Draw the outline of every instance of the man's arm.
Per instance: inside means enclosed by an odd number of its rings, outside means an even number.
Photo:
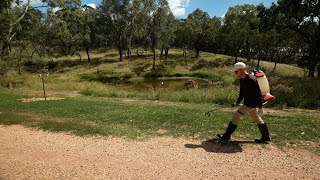
[[[242,82],[240,80],[240,92],[236,102],[236,104],[240,104],[244,97],[243,94]]]

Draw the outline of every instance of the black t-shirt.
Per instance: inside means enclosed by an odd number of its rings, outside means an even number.
[[[237,103],[240,103],[244,98],[244,105],[254,108],[257,107],[261,107],[262,105],[263,97],[262,99],[262,94],[260,90],[259,85],[257,81],[256,77],[250,74],[247,74],[247,75],[244,79],[240,78],[240,92],[239,96],[237,100]]]

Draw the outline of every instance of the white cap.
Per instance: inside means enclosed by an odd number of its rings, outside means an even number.
[[[237,62],[239,63],[235,63],[233,69],[233,71],[238,71],[236,70],[241,69],[246,68],[246,64],[242,62]]]

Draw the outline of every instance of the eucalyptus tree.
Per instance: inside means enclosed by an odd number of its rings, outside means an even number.
[[[98,33],[98,29],[99,27],[96,20],[97,20],[98,13],[96,9],[89,7],[84,7],[84,8],[81,12],[80,10],[77,23],[78,25],[78,32],[80,44],[85,50],[87,54],[87,58],[89,62],[90,60],[90,56],[89,51],[90,49],[95,47],[97,44],[99,40]]]
[[[153,56],[153,69],[155,69],[156,51],[157,48],[161,48],[161,42],[163,46],[164,45],[168,44],[167,42],[173,41],[170,39],[173,38],[172,32],[172,28],[168,29],[168,32],[166,28],[170,27],[171,26],[170,22],[172,18],[173,17],[168,4],[167,0],[144,0],[145,6],[145,8],[144,12],[146,19],[146,23],[145,27],[147,36],[144,44],[152,50]],[[168,39],[162,39],[166,35],[168,35]]]
[[[143,24],[144,24],[143,21],[145,18],[143,15],[143,11],[144,5],[143,0],[132,0],[126,8],[126,10],[128,14],[128,24],[125,34],[126,32],[127,42],[127,57],[130,58],[131,56],[133,46],[139,44],[139,39],[143,39],[143,31],[144,33]]]
[[[205,12],[199,9],[196,9],[195,11],[188,15],[187,19],[187,23],[191,28],[191,35],[190,37],[192,41],[192,47],[194,48],[196,55],[195,55],[197,59],[200,55],[200,51],[205,47],[208,42],[208,30],[210,18],[207,12]]]
[[[187,23],[186,19],[179,19],[177,23],[177,29],[175,33],[176,34],[175,43],[174,41],[175,46],[182,48],[183,52],[183,54],[182,54],[186,61],[187,52],[187,48],[188,49],[192,47],[191,42],[192,42],[191,38],[192,34],[192,28],[188,22]],[[187,65],[187,60],[186,63]]]
[[[72,55],[77,54],[81,57],[77,51],[79,51],[81,46],[82,39],[80,29],[83,27],[80,27],[79,23],[81,20],[83,10],[81,6],[81,0],[68,0],[62,1],[48,0],[44,0],[45,3],[47,3],[48,7],[46,18],[43,22],[44,24],[42,31],[44,33],[41,45],[46,50],[50,60],[54,52],[60,56]]]
[[[127,46],[127,37],[126,37],[129,24],[129,13],[128,8],[130,1],[131,0],[103,0],[102,3],[99,8],[100,13],[99,16],[99,21],[103,23],[103,27],[105,28],[105,35],[112,39],[111,40],[110,42],[114,42],[118,49],[120,60],[121,62],[123,59],[123,51]],[[110,36],[107,34],[110,33]]]
[[[20,21],[24,18],[31,4],[31,0],[28,0],[26,4],[20,4],[20,1],[15,1],[15,5],[13,0],[2,0],[0,4],[0,42],[1,48],[0,55],[9,55],[10,51],[11,43],[18,31],[22,30],[19,26]]]
[[[148,3],[144,0],[132,0],[132,1],[129,7],[129,16],[130,20],[128,32],[128,42],[129,40],[128,46],[128,50],[130,53],[133,46],[137,47],[137,54],[139,54],[139,46],[144,46],[145,44],[145,40],[147,36],[147,30],[148,14],[147,12],[149,8],[148,7]]]
[[[224,35],[224,40],[227,45],[228,49],[232,52],[235,57],[236,62],[238,57],[240,52],[246,56],[249,61],[250,59],[254,34],[259,32],[257,30],[259,21],[257,8],[252,5],[246,4],[244,5],[239,5],[232,7],[230,7],[224,18],[224,25],[223,29]]]
[[[309,76],[314,77],[316,67],[318,67],[318,76],[319,78],[320,70],[320,28],[319,24],[320,14],[320,4],[319,0],[278,0],[278,5],[273,9],[278,13],[279,19],[278,24],[284,28],[288,28],[290,30],[296,33],[300,36],[302,40],[302,44],[301,51],[306,51],[305,56],[301,60],[301,64],[305,65],[309,70]]]
[[[163,53],[164,50],[165,52],[165,58],[169,57],[168,56],[168,52],[170,47],[173,45],[175,37],[175,32],[177,29],[177,22],[172,12],[169,12],[169,14],[167,14],[167,18],[165,20],[164,26],[161,30],[161,36],[159,44],[160,44],[161,51],[160,58],[162,57]]]
[[[217,53],[220,47],[221,47],[221,43],[219,39],[219,36],[221,32],[222,25],[221,18],[214,16],[216,17],[211,18],[209,22],[208,27],[206,30],[207,31],[206,33],[208,37],[207,36],[208,42],[208,43],[204,50],[210,52],[212,52]]]
[[[276,29],[275,24],[274,22],[275,18],[271,18],[270,12],[263,4],[259,4],[257,7],[259,20],[258,29],[257,33],[253,34],[253,47],[257,54],[257,61],[258,59],[257,67],[261,66],[260,65],[260,61],[261,59],[265,59],[271,54],[269,58],[273,59],[274,50],[276,49],[277,37],[278,33]]]
[[[14,54],[15,56],[14,58],[18,60],[19,74],[21,74],[21,61],[23,58],[28,59],[32,59],[35,53],[40,57],[41,57],[43,53],[42,53],[38,47],[39,40],[41,39],[41,34],[40,30],[42,26],[43,13],[39,10],[31,7],[28,11],[25,16],[20,22],[18,26],[16,26],[20,29],[16,33],[15,39],[12,41],[12,45],[14,46],[16,50]]]

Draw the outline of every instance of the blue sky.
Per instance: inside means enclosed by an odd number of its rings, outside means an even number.
[[[277,0],[168,0],[171,10],[177,18],[186,18],[188,14],[192,13],[192,12],[198,8],[208,13],[211,17],[215,16],[219,17],[223,17],[226,13],[227,12],[229,7],[232,7],[237,5],[250,4],[257,5],[261,3],[268,7],[270,6],[272,2],[277,2]],[[83,5],[84,4],[95,4],[97,7],[100,3],[101,5],[101,0],[81,0]],[[35,3],[38,2],[39,4],[40,0],[31,0]]]
[[[250,4],[257,5],[261,3],[268,7],[270,6],[272,2],[278,2],[275,0],[190,0],[189,5],[186,9],[186,12],[185,16],[186,16],[191,13],[196,9],[198,8],[208,13],[211,17],[215,16],[220,17],[224,16],[228,10],[229,7],[232,7],[237,5]]]
[[[179,18],[186,18],[188,14],[192,13],[192,12],[198,8],[208,13],[211,17],[215,16],[220,17],[224,16],[228,10],[229,7],[232,7],[237,5],[240,4],[240,5],[245,4],[250,4],[257,5],[261,3],[268,7],[270,6],[272,2],[276,2],[278,0],[168,0],[171,9],[175,16]],[[82,0],[82,4],[94,4],[99,5],[101,2],[101,0]]]

